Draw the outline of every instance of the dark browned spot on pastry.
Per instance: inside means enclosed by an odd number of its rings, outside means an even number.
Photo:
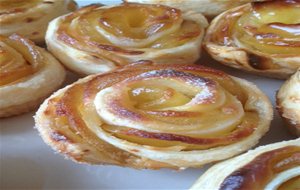
[[[52,1],[45,1],[42,3],[49,4],[54,4],[54,2]]]
[[[97,59],[101,59],[101,58],[95,55],[90,55],[94,58]]]
[[[60,142],[65,142],[69,141],[66,136],[65,136],[59,132],[55,131],[50,133],[50,137],[53,141]]]
[[[28,17],[30,18],[26,18],[25,20],[28,24],[29,23],[35,20],[34,18]]]
[[[90,152],[90,150],[86,149],[82,151],[85,153]]]
[[[248,53],[248,61],[250,66],[255,69],[260,70],[266,70],[270,68],[266,65],[266,58],[262,57],[261,56],[250,53]]]
[[[47,109],[45,109],[43,113],[45,114],[43,115],[50,115],[51,113],[50,107],[47,107]]]
[[[31,33],[33,34],[31,35],[38,35],[40,33],[36,31]]]

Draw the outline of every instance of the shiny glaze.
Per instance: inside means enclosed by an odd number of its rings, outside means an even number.
[[[280,66],[273,63],[273,58],[298,57],[300,52],[299,33],[299,20],[297,20],[300,10],[300,1],[280,0],[273,0],[275,1],[260,2],[256,2],[239,7],[228,11],[219,19],[214,27],[214,32],[208,33],[206,40],[206,44],[212,43],[221,46],[234,47],[238,49],[235,51],[245,51],[248,60],[247,63],[252,69],[259,71],[268,70],[276,70],[280,68]],[[240,60],[236,60],[237,63]],[[243,66],[245,63],[241,63]]]
[[[249,163],[236,170],[224,179],[220,186],[220,190],[236,190],[259,189],[264,189],[267,184],[271,181],[274,176],[283,171],[300,165],[300,146],[289,146],[287,147],[281,148],[270,151],[263,153],[256,157]]]

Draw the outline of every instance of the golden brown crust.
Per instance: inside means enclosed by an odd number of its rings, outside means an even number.
[[[204,47],[213,58],[226,65],[235,68],[259,75],[264,76],[283,79],[288,77],[297,70],[300,65],[300,57],[299,53],[300,45],[295,38],[291,37],[296,35],[291,28],[298,27],[293,22],[292,18],[297,18],[287,15],[300,10],[300,5],[297,1],[294,5],[291,1],[277,1],[249,3],[229,10],[216,17],[211,23],[208,29],[204,42]],[[274,12],[275,10],[286,10],[286,15],[274,14],[274,18],[265,16],[269,8]],[[284,21],[279,19],[284,17],[291,19]],[[254,15],[261,15],[261,17],[257,17]],[[280,22],[287,22],[284,25]],[[288,37],[283,35],[290,35]],[[281,14],[285,13],[282,11]]]
[[[254,1],[252,0],[225,0],[227,1],[221,0],[209,0],[193,1],[193,2],[185,0],[123,0],[126,2],[146,3],[149,4],[161,4],[169,6],[180,9],[184,11],[188,11],[191,10],[195,12],[198,12],[210,17],[215,16],[231,8],[250,2]]]
[[[71,14],[60,17],[52,21],[49,25],[46,36],[47,48],[66,65],[69,69],[81,74],[89,74],[106,72],[120,66],[143,60],[151,61],[162,64],[167,62],[178,63],[194,63],[200,56],[201,50],[200,45],[204,35],[204,31],[208,24],[204,16],[199,13],[189,12],[182,12],[176,9],[160,5],[125,4],[110,6],[104,6],[96,4],[79,9]],[[123,11],[122,20],[118,14]],[[139,16],[133,17],[133,12]]]
[[[277,109],[281,116],[286,122],[288,125],[289,129],[294,135],[299,136],[300,136],[300,91],[299,93],[300,85],[300,70],[298,70],[295,74],[290,77],[282,86],[278,92],[276,97]]]
[[[219,71],[195,65],[171,64],[162,65],[144,64],[140,63],[127,66],[106,74],[89,76],[55,93],[42,104],[35,116],[36,126],[45,142],[57,151],[78,162],[97,164],[110,164],[138,168],[148,168],[153,169],[166,168],[183,169],[189,167],[199,167],[204,164],[228,158],[244,151],[256,144],[261,137],[267,132],[272,116],[272,108],[268,98],[253,85],[241,79],[230,77]],[[219,121],[210,120],[210,114],[219,114]],[[210,129],[205,129],[205,122],[209,122]],[[150,100],[157,96],[161,96],[154,101]],[[189,85],[193,85],[193,90],[189,90]],[[177,85],[185,85],[178,89]],[[186,93],[193,97],[187,98]],[[211,110],[206,112],[200,109]],[[131,106],[134,100],[134,108]]]
[[[15,0],[2,0],[0,7],[0,23],[1,27],[0,30],[0,34],[3,35],[8,36],[14,33],[17,33],[35,42],[40,44],[44,42],[45,35],[48,24],[51,20],[59,16],[75,10],[77,7],[76,3],[72,0],[50,0],[46,1],[38,0],[29,0],[25,1]]]
[[[246,153],[215,165],[203,174],[191,188],[191,190],[196,189],[217,189],[221,190],[228,189],[234,190],[257,189],[293,189],[299,185],[300,167],[299,153],[300,153],[300,138],[293,140],[280,142],[259,147]]]
[[[56,59],[45,50],[39,47],[34,45],[34,43],[18,35],[15,34],[7,37],[0,36],[0,81],[0,117],[6,117],[30,111],[40,104],[46,97],[60,86],[64,80],[65,76],[65,72],[64,69]]]

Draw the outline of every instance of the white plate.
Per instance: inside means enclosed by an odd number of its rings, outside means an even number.
[[[0,170],[0,189],[103,189],[186,189],[190,187],[201,174],[205,171],[208,166],[201,169],[188,169],[184,171],[176,171],[165,169],[155,171],[151,170],[137,170],[112,166],[92,166],[73,163],[72,161],[66,160],[60,155],[53,153],[52,149],[44,143],[38,134],[37,130],[33,128],[34,124],[33,119],[34,112],[19,116],[0,120],[0,153],[1,157]],[[280,80],[270,79],[252,75],[225,67],[215,63],[205,55],[199,62],[222,70],[235,76],[247,79],[253,82],[265,92],[269,96],[274,106],[274,97],[276,92],[284,81]],[[293,138],[288,133],[284,124],[279,117],[275,110],[275,117],[271,125],[271,129],[267,134],[260,142],[260,145]],[[69,73],[67,84],[74,81],[78,78]],[[95,1],[89,1],[79,0],[80,5],[85,5]],[[118,1],[106,1],[110,5]],[[106,3],[103,0],[97,2]]]

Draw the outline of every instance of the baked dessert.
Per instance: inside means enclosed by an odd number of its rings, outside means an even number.
[[[210,55],[215,59],[228,66],[264,76],[276,78],[286,78],[295,72],[300,65],[300,39],[299,34],[300,2],[292,0],[273,0],[275,1],[258,2],[246,4],[239,7],[228,10],[215,18],[209,27],[204,41],[204,45]]]
[[[236,78],[219,71],[204,67],[191,64],[156,64],[144,62],[123,67],[108,73],[89,76],[56,92],[42,104],[35,116],[36,127],[40,133],[45,142],[58,152],[77,162],[95,164],[109,164],[137,168],[145,168],[156,169],[163,168],[184,169],[188,167],[199,167],[204,164],[228,158],[238,154],[254,146],[263,135],[268,131],[272,115],[272,107],[267,97],[254,85],[242,79]]]
[[[200,0],[196,1],[186,0],[124,0],[124,2],[134,2],[138,3],[155,4],[160,4],[169,6],[180,9],[186,11],[192,10],[192,11],[201,13],[205,15],[210,17],[215,16],[221,13],[226,10],[252,1],[253,0],[225,0],[227,1],[221,0]]]
[[[37,43],[43,43],[44,41],[46,30],[49,22],[53,19],[59,16],[75,10],[77,7],[76,3],[72,0],[0,0],[0,34],[3,35],[8,36],[14,33],[17,33]]]
[[[29,111],[37,106],[49,95],[61,85],[65,77],[65,70],[55,58],[45,50],[35,45],[32,41],[15,34],[8,37],[0,36],[0,117],[7,117]]]
[[[51,52],[63,62],[69,69],[81,74],[103,73],[111,70],[117,67],[142,60],[150,60],[159,63],[193,63],[199,58],[201,49],[201,44],[207,22],[204,16],[198,13],[188,12],[182,12],[176,9],[161,5],[125,4],[110,6],[102,6],[98,4],[94,4],[89,6],[82,8],[70,14],[58,18],[51,22],[47,31],[46,40],[48,48]]]
[[[292,75],[290,79],[286,81],[280,89],[277,94],[277,109],[282,117],[288,124],[290,131],[294,134],[298,136],[300,136],[300,70],[299,70],[293,75]]]
[[[205,172],[193,186],[190,190],[197,189],[208,189],[223,190],[228,189],[232,190],[253,189],[266,189],[289,190],[297,190],[300,186],[300,137],[297,140],[285,141],[264,146],[259,147],[246,153],[215,165]]]

